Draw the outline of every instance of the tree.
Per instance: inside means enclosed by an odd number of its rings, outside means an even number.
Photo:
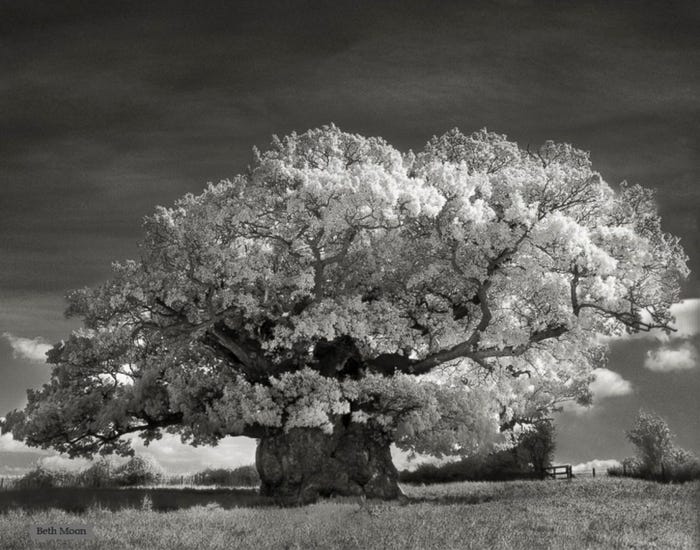
[[[128,461],[115,469],[111,478],[119,485],[126,486],[153,484],[161,482],[165,476],[165,472],[159,463],[151,457],[145,456],[132,456]]]
[[[332,492],[394,499],[400,494],[389,445],[437,455],[482,453],[508,440],[508,431],[521,422],[541,417],[563,400],[587,401],[591,370],[604,362],[605,354],[596,335],[670,328],[669,306],[678,299],[680,281],[687,275],[686,258],[678,239],[662,232],[652,193],[635,185],[613,191],[591,165],[588,154],[565,144],[547,143],[531,152],[486,129],[467,136],[455,129],[430,141],[419,154],[402,154],[383,140],[345,133],[333,125],[273,140],[270,150],[257,152],[245,175],[210,186],[199,196],[188,195],[147,218],[140,259],[114,264],[114,278],[98,287],[70,293],[67,315],[82,319],[84,327],[50,350],[51,380],[39,390],[29,390],[26,409],[9,413],[2,428],[30,445],[52,447],[71,456],[131,452],[124,435],[138,432],[147,443],[167,431],[194,445],[213,444],[229,434],[259,438],[256,460],[263,493],[301,502]]]
[[[654,413],[640,411],[632,428],[626,432],[627,439],[637,448],[637,455],[643,468],[654,474],[662,471],[664,461],[670,456],[673,450],[673,442],[674,436],[664,419]]]
[[[693,453],[674,445],[674,436],[665,420],[655,413],[640,410],[633,426],[626,434],[628,440],[635,445],[637,457],[633,458],[628,457],[623,462],[623,468],[621,473],[630,476],[656,480],[681,482],[700,478],[700,461]],[[618,469],[617,475],[621,474]]]
[[[664,462],[672,456],[674,449],[673,442],[674,436],[665,420],[655,413],[639,411],[633,427],[626,434],[631,443],[637,448],[637,453],[642,469],[653,475],[663,472]]]
[[[553,454],[555,449],[554,424],[551,419],[543,418],[534,423],[531,429],[525,432],[520,436],[517,449],[519,450],[535,472],[542,474],[546,468],[550,466],[552,462]]]

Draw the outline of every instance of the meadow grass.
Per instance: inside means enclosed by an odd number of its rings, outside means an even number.
[[[621,548],[698,549],[698,501],[700,482],[669,485],[630,479],[599,478],[595,480],[502,482],[492,483],[467,482],[423,487],[404,486],[408,500],[401,502],[365,502],[355,499],[329,499],[305,507],[283,508],[273,506],[224,508],[217,504],[201,505],[164,512],[150,510],[148,505],[116,511],[93,506],[81,515],[56,509],[30,512],[15,508],[0,515],[0,547],[8,549],[32,548],[151,549],[315,548],[450,549],[463,548],[486,549],[554,549]],[[65,542],[33,543],[28,536],[28,525],[71,524],[86,523],[94,525],[96,537],[92,542],[84,541],[71,546]]]

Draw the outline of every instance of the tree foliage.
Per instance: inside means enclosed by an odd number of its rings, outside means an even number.
[[[545,469],[551,465],[556,445],[555,442],[555,429],[553,420],[544,418],[534,423],[531,429],[523,433],[519,438],[517,447],[536,473],[542,473]]]
[[[668,482],[681,482],[700,479],[700,459],[692,453],[674,444],[674,436],[665,420],[655,413],[651,412],[640,411],[632,428],[626,432],[627,439],[635,445],[637,457],[625,457],[621,467],[612,468],[608,470],[608,475],[633,477]]]
[[[138,432],[148,442],[166,430],[193,444],[213,444],[229,434],[258,437],[294,427],[315,427],[331,432],[338,419],[367,423],[389,435],[400,447],[439,454],[466,453],[488,448],[509,428],[538,418],[564,399],[587,400],[591,371],[606,359],[597,335],[671,328],[670,305],[678,299],[679,283],[687,275],[686,258],[677,238],[662,231],[651,191],[625,183],[615,192],[592,167],[588,154],[569,145],[547,142],[537,150],[525,150],[504,136],[483,130],[466,136],[456,129],[433,139],[419,153],[402,154],[380,138],[364,138],[329,126],[273,140],[270,149],[256,153],[247,173],[179,199],[172,208],[160,208],[145,220],[141,258],[114,264],[114,278],[99,286],[70,293],[67,315],[83,320],[84,327],[50,350],[51,380],[40,389],[29,391],[26,409],[9,413],[2,428],[31,445],[54,448],[72,455],[131,451],[123,435]]]
[[[420,465],[412,471],[406,470],[400,472],[400,481],[408,483],[443,483],[463,481],[500,481],[518,479],[540,479],[544,468],[550,466],[555,448],[554,425],[552,418],[541,418],[525,429],[510,434],[514,447],[497,450],[488,454],[480,453],[442,464],[428,462]]]
[[[165,472],[161,465],[154,459],[148,456],[132,456],[127,462],[115,468],[112,474],[112,478],[117,485],[124,486],[133,486],[159,483],[165,479]]]
[[[674,448],[673,443],[674,436],[664,419],[654,413],[640,411],[632,428],[626,433],[627,439],[637,448],[637,454],[642,466],[653,472],[660,471],[665,460],[670,457]]]

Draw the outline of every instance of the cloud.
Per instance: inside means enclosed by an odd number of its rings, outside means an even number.
[[[14,439],[11,433],[8,433],[0,435],[0,452],[33,452],[37,450],[27,446],[22,442]]]
[[[36,463],[46,469],[58,471],[78,471],[86,468],[91,464],[90,460],[82,458],[76,458],[72,459],[65,456],[57,455],[40,457]]]
[[[592,391],[594,400],[598,400],[618,396],[628,395],[633,392],[632,384],[617,373],[605,368],[598,368],[593,371],[594,380],[589,387]]]
[[[652,350],[648,351],[644,362],[644,367],[655,372],[667,372],[681,370],[687,370],[695,368],[698,363],[698,351],[692,343],[686,341],[680,347],[674,348],[667,346],[663,346],[656,350]]]
[[[221,440],[217,446],[206,446],[194,447],[190,445],[181,443],[179,436],[171,434],[163,434],[162,439],[151,442],[147,447],[143,444],[141,439],[136,436],[131,437],[133,447],[138,455],[151,455],[167,472],[176,474],[191,473],[208,468],[232,468],[255,463],[255,457],[256,443],[254,439],[243,437],[227,437]]]
[[[592,411],[595,405],[602,400],[613,397],[623,396],[633,393],[633,385],[619,374],[606,368],[598,368],[593,370],[594,380],[590,383],[589,388],[591,390],[593,399],[593,406],[588,407],[580,405],[574,402],[567,402],[563,404],[562,409],[566,412],[571,412],[578,415],[582,415]]]
[[[229,437],[222,439],[216,447],[206,446],[194,447],[180,442],[179,436],[171,434],[163,434],[162,439],[145,446],[140,438],[135,435],[129,437],[137,456],[152,456],[169,474],[184,474],[197,472],[209,468],[234,468],[255,463],[256,443],[254,439],[242,437]],[[52,450],[44,450],[26,446],[23,442],[14,440],[10,434],[0,435],[0,463],[13,456],[19,457],[34,456],[27,463],[26,458],[17,459],[26,462],[26,466],[17,466],[15,473],[23,474],[38,464],[53,470],[79,470],[89,466],[90,460],[81,458],[71,459]],[[6,475],[8,464],[0,464],[0,475]],[[123,463],[126,459],[121,457],[111,456],[116,463]]]
[[[9,343],[13,351],[13,355],[17,358],[21,358],[37,362],[46,362],[46,353],[53,347],[46,343],[40,336],[32,339],[15,336],[8,332],[1,334]]]
[[[615,467],[620,467],[621,463],[617,460],[613,459],[595,459],[572,466],[572,470],[574,473],[588,471],[592,470],[594,467],[596,470],[596,475],[605,474],[608,468]]]
[[[696,298],[692,299],[687,299],[671,306],[671,312],[676,319],[675,327],[677,328],[677,332],[672,334],[673,337],[677,337],[686,338],[700,333],[700,299]]]
[[[0,467],[0,476],[5,477],[15,478],[16,477],[20,477],[28,472],[28,468],[23,466],[9,466],[2,464]]]

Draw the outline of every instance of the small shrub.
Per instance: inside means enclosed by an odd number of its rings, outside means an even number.
[[[669,481],[676,482],[686,482],[700,479],[700,461],[696,458],[692,461],[677,463],[672,463],[669,467],[666,475]]]
[[[151,498],[150,495],[144,495],[141,502],[141,509],[142,511],[146,511],[148,512],[153,510],[153,503]]]

